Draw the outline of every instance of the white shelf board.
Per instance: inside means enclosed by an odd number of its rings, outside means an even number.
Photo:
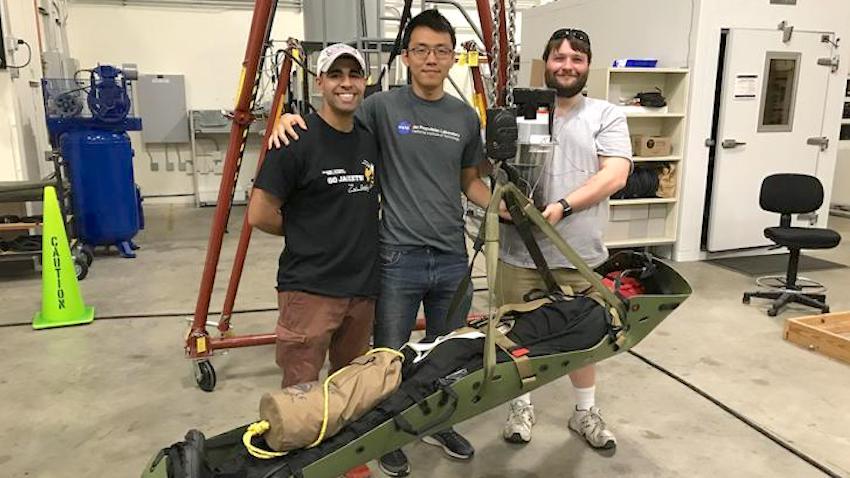
[[[673,162],[682,160],[682,155],[672,155],[670,156],[647,157],[637,156],[633,156],[632,158],[635,163],[644,162]]]
[[[685,114],[683,113],[636,113],[626,112],[625,115],[628,118],[684,118]]]
[[[655,67],[651,68],[643,67],[612,67],[608,69],[612,73],[666,73],[683,74],[688,73],[688,69],[684,68],[673,68]]]
[[[675,243],[675,238],[669,237],[655,237],[653,238],[639,238],[622,240],[612,241],[606,241],[605,243],[606,247],[611,248],[638,247],[671,244]]]
[[[609,200],[609,205],[612,206],[635,205],[654,204],[676,203],[677,199],[675,198],[643,198],[641,199],[629,199],[613,200]]]

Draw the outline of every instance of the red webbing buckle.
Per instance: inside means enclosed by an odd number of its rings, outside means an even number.
[[[529,353],[529,349],[528,349],[524,347],[516,347],[510,351],[510,353],[513,357],[518,358],[526,355]]]

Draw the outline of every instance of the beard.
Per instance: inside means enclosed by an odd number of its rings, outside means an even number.
[[[562,86],[552,72],[548,71],[545,72],[545,78],[546,86],[556,90],[556,94],[558,97],[569,98],[573,97],[581,93],[585,86],[589,75],[589,69],[576,78],[574,83],[570,86]]]

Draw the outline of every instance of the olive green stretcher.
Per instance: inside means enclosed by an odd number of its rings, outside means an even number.
[[[498,334],[496,330],[497,314],[491,314],[490,319],[479,328],[486,333],[483,367],[449,384],[454,399],[448,399],[446,390],[438,391],[398,414],[409,426],[403,431],[398,425],[398,420],[390,419],[335,450],[308,463],[301,463],[295,468],[287,466],[285,457],[280,459],[281,466],[275,467],[263,463],[263,473],[249,473],[240,476],[264,478],[294,476],[309,478],[326,478],[339,476],[354,466],[368,462],[423,436],[471,418],[527,392],[538,388],[584,366],[601,361],[630,349],[641,341],[690,295],[692,291],[687,281],[670,266],[657,258],[651,259],[655,267],[652,290],[626,299],[614,293],[601,282],[600,275],[629,265],[616,264],[620,256],[616,255],[594,271],[584,262],[529,201],[512,183],[500,181],[496,185],[484,221],[485,252],[491,303],[496,279],[499,245],[498,207],[503,197],[516,201],[528,219],[540,230],[592,285],[594,295],[602,306],[607,308],[613,319],[615,332],[604,337],[594,346],[587,349],[527,358],[522,368],[514,361],[497,362]],[[166,472],[168,458],[160,455],[143,471],[142,478],[175,478],[219,476],[214,474],[171,476]]]

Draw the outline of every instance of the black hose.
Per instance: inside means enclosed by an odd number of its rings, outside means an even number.
[[[651,367],[657,370],[683,385],[704,398],[775,443],[825,474],[832,478],[840,478],[842,476],[835,472],[828,467],[793,446],[785,440],[761,426],[751,420],[701,389],[653,361],[630,349],[628,353],[634,356]]]
[[[96,316],[97,321],[108,320],[118,320],[142,318],[165,318],[185,316],[191,316],[195,313],[189,310],[185,312],[169,312],[138,314],[120,314],[101,316]],[[278,307],[272,308],[258,308],[234,310],[232,314],[267,312],[278,312]],[[31,321],[17,322],[0,324],[0,328],[16,327],[21,326],[31,326]],[[216,315],[221,313],[221,311],[211,311],[208,315]]]

